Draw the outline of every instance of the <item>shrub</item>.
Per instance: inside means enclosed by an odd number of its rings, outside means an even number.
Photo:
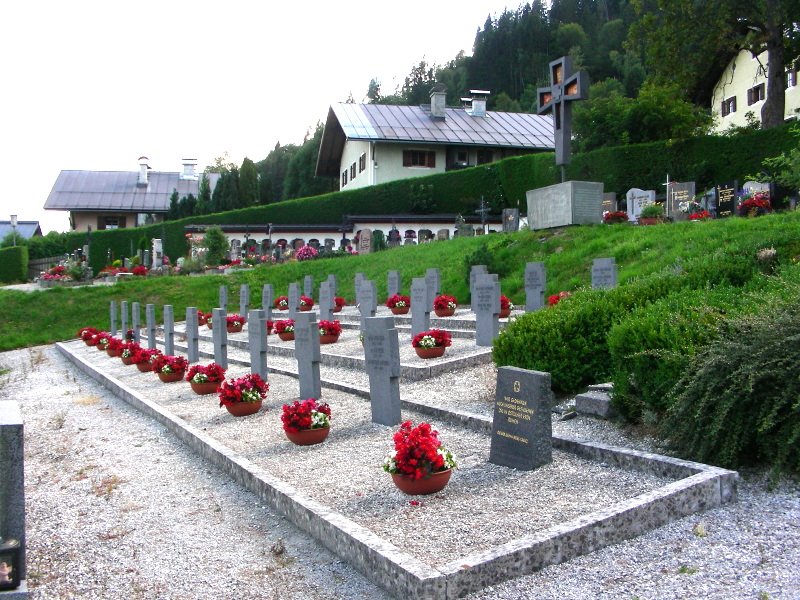
[[[27,281],[28,255],[28,248],[22,244],[15,247],[5,248],[0,251],[0,282],[9,283],[15,281]]]
[[[797,472],[800,464],[800,378],[797,374],[797,366],[800,362],[800,306],[791,301],[780,308],[771,307],[768,313],[732,321],[723,328],[721,337],[698,353],[695,369],[688,371],[677,381],[669,400],[672,406],[662,425],[662,433],[683,453],[693,459],[734,468],[742,465],[771,464],[774,476],[785,470]]]
[[[227,238],[220,228],[215,226],[208,229],[204,235],[204,244],[207,250],[205,258],[206,262],[209,266],[216,266],[223,262],[228,248],[228,243]]]

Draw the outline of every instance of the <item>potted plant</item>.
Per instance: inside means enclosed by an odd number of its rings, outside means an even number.
[[[339,320],[330,321],[328,320],[319,320],[318,327],[320,335],[320,344],[326,344],[335,343],[338,339],[342,330]]]
[[[418,333],[412,340],[412,344],[418,356],[424,359],[441,357],[445,352],[446,347],[452,346],[451,336],[448,331],[437,329],[433,329]]]
[[[153,358],[151,363],[154,371],[162,382],[167,383],[176,382],[182,380],[188,365],[188,361],[183,357],[179,356],[159,354]]]
[[[141,349],[140,345],[133,341],[129,341],[123,343],[120,353],[120,357],[123,364],[128,365],[134,364],[133,357],[136,352]]]
[[[205,313],[205,322],[208,329],[211,330],[213,329],[213,319],[212,321],[213,312],[208,312],[210,313]]]
[[[311,297],[305,295],[301,295],[299,303],[299,311],[310,311],[315,303]]]
[[[136,365],[139,371],[144,372],[148,372],[153,370],[153,362],[156,357],[161,354],[161,351],[155,348],[152,349],[148,348],[143,348],[139,347],[133,355],[132,359],[132,363]]]
[[[110,333],[106,332],[99,332],[94,336],[96,339],[96,343],[95,345],[98,350],[102,352],[105,352],[109,342],[109,339],[112,337]]]
[[[199,395],[209,394],[217,392],[220,385],[224,380],[225,376],[225,369],[216,363],[213,362],[207,365],[192,365],[189,369],[186,378],[194,392]]]
[[[87,345],[93,345],[90,343],[94,335],[100,332],[96,328],[92,327],[82,327],[78,332],[77,337],[83,341]]]
[[[740,216],[750,217],[754,217],[766,214],[772,211],[769,192],[761,191],[744,196],[738,210]]]
[[[319,403],[312,397],[301,402],[296,400],[290,405],[284,404],[281,417],[284,431],[288,439],[298,445],[310,445],[320,443],[326,439],[330,430],[331,409],[327,403]]]
[[[241,332],[243,327],[246,322],[246,319],[240,315],[234,313],[234,314],[226,316],[226,325],[228,333],[236,333]]]
[[[548,305],[553,306],[559,303],[563,299],[571,296],[571,293],[567,291],[563,291],[556,294],[552,295],[548,297]]]
[[[408,313],[411,305],[410,296],[395,294],[388,298],[385,304],[391,311],[394,315],[400,315]]]
[[[625,223],[629,221],[627,211],[605,211],[603,214],[603,222],[606,224],[612,224]]]
[[[342,297],[335,297],[334,300],[334,307],[332,312],[341,312],[341,311],[346,304],[346,300]]]
[[[436,297],[433,304],[435,314],[439,317],[446,317],[451,316],[454,314],[457,307],[457,302],[455,297],[443,294]]]
[[[269,335],[268,336],[273,333],[274,329],[274,324],[275,322],[271,320],[266,320],[265,325],[266,331],[266,335]]]
[[[121,353],[123,342],[121,339],[114,337],[109,337],[106,346],[106,351],[109,357],[118,357]]]
[[[440,491],[447,485],[453,469],[457,467],[454,455],[439,441],[438,432],[427,423],[421,423],[414,427],[411,421],[404,421],[393,437],[395,452],[384,459],[383,468],[386,472],[390,473],[395,484],[404,493],[412,495],[434,493]]]
[[[219,388],[218,394],[220,405],[225,407],[232,416],[244,416],[257,413],[260,409],[269,389],[269,384],[262,379],[258,374],[247,374],[236,379],[223,381]]]
[[[289,305],[287,296],[278,296],[274,301],[274,308],[277,310],[288,310]]]
[[[514,308],[514,305],[507,296],[501,295],[500,298],[500,309],[499,318],[506,318],[510,316],[511,312]]]
[[[702,221],[706,220],[711,219],[711,215],[709,211],[703,209],[690,214],[688,218],[691,221]]]
[[[198,310],[197,314],[198,320],[198,326],[202,326],[207,324],[207,322],[211,315],[211,313],[206,313],[201,310]]]
[[[294,340],[294,319],[286,319],[284,320],[279,320],[275,321],[274,326],[275,331],[282,341],[290,341]]]
[[[652,203],[643,208],[638,218],[638,224],[643,225],[653,225],[661,223],[663,221],[664,209],[662,204]]]

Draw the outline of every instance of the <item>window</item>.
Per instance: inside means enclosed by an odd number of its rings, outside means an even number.
[[[404,150],[403,153],[403,167],[420,167],[435,168],[435,162],[436,154],[434,151]]]
[[[348,174],[346,169],[342,172],[341,181],[341,187],[343,187],[347,185],[347,180],[348,182],[347,176]]]
[[[749,89],[747,97],[748,101],[748,106],[765,99],[765,84],[763,83]]]
[[[493,151],[489,149],[479,148],[477,153],[477,164],[479,165],[493,162]]]
[[[351,181],[355,179],[356,175],[356,164],[355,162],[351,164],[350,169],[350,177]]]
[[[468,166],[468,152],[465,150],[459,150],[456,155],[456,164],[460,166]]]
[[[125,228],[126,224],[126,220],[125,216],[100,216],[97,220],[97,230],[109,230]]]
[[[797,86],[797,70],[794,68],[790,68],[785,75],[785,85],[786,89]]]
[[[723,117],[727,116],[732,113],[736,112],[736,97],[732,97],[722,101],[721,109],[721,113]]]
[[[366,154],[362,153],[359,158],[359,173],[364,171],[366,168]]]

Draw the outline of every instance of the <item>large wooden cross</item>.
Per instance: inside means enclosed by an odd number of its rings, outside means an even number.
[[[571,137],[571,107],[572,101],[585,99],[588,95],[589,78],[587,73],[582,72],[572,73],[572,62],[570,56],[564,56],[554,61],[549,64],[551,86],[544,88],[538,88],[538,115],[549,111],[553,113],[556,165],[562,166],[562,181],[563,177],[563,167],[570,163],[571,153],[570,145]]]

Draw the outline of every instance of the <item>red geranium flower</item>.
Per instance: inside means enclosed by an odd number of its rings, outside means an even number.
[[[295,433],[301,430],[325,428],[330,426],[331,409],[329,405],[325,403],[318,403],[313,397],[303,401],[295,401],[290,405],[283,405],[282,420],[284,430],[291,433]]]

